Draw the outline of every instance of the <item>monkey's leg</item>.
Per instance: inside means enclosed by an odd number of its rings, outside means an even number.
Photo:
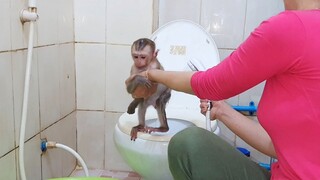
[[[155,108],[156,108],[158,114],[158,118],[160,122],[160,127],[157,128],[153,127],[146,127],[148,132],[150,133],[153,132],[167,132],[169,129],[168,122],[167,124],[166,110],[165,112],[166,105],[169,100],[171,96],[171,92],[170,89],[167,89],[166,91],[162,93],[160,97],[156,100],[156,104]]]
[[[145,118],[146,110],[148,106],[149,105],[144,102],[146,101],[143,101],[143,102],[139,104],[138,109],[138,115],[139,125],[136,126],[132,128],[131,133],[131,141],[132,139],[134,142],[137,137],[137,133],[140,132],[147,132],[146,128],[145,127]]]
[[[142,103],[143,102],[143,98],[137,98],[133,100],[129,105],[127,111],[128,114],[134,114],[135,112],[135,108],[140,104],[138,103]]]
[[[160,122],[160,127],[146,127],[146,129],[148,133],[155,132],[166,132],[170,129],[169,128],[167,121],[166,113],[164,108],[162,106],[161,108],[157,108],[158,118]]]

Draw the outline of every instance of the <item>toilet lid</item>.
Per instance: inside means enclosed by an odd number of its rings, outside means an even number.
[[[211,67],[216,65],[220,62],[218,50],[216,45],[210,34],[205,31],[203,27],[191,21],[185,20],[175,20],[177,21],[172,21],[164,25],[154,32],[150,39],[152,39],[156,44],[157,49],[159,50],[158,55],[158,59],[164,68],[166,70],[171,71],[191,71],[187,64],[191,60],[198,68],[200,70],[205,70]]]
[[[158,55],[158,59],[166,71],[191,71],[188,65],[189,60],[193,64],[200,70],[205,70],[218,64],[220,61],[218,49],[215,43],[210,34],[205,31],[203,27],[191,21],[187,20],[178,20],[167,23],[154,32],[150,39],[152,39],[156,44],[156,48],[159,50]],[[167,106],[168,107],[191,109],[199,109],[199,99],[195,96],[187,94],[180,92],[172,91],[170,100]]]

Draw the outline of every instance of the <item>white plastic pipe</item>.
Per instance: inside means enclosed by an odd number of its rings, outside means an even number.
[[[89,174],[88,169],[84,161],[78,153],[69,147],[65,145],[57,143],[56,142],[55,147],[63,149],[69,152],[77,158],[77,159],[80,163],[85,172],[86,177],[89,177]]]
[[[19,162],[20,176],[21,180],[26,180],[26,177],[24,163],[24,144],[25,134],[27,115],[28,103],[30,84],[31,73],[32,55],[33,51],[34,23],[32,20],[30,23],[29,35],[28,50],[26,66],[24,91],[22,109],[21,123],[20,130],[19,149]]]

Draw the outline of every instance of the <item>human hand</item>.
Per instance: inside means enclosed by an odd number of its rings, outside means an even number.
[[[212,105],[210,112],[210,118],[211,120],[218,119],[224,113],[231,109],[232,109],[225,101],[221,100],[222,101],[210,101]],[[209,100],[203,99],[201,100],[200,101],[200,105],[201,113],[205,115],[208,109],[209,105]]]
[[[204,115],[206,115],[207,110],[208,112],[209,104],[209,100],[205,99],[201,99],[200,101],[200,105],[201,113]]]

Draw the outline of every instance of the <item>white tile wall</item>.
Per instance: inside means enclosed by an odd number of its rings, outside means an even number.
[[[0,38],[2,42],[0,44],[0,51],[6,51],[11,49],[11,42],[10,35],[11,37],[10,20],[10,16],[7,15],[10,14],[10,0],[3,0],[1,1],[0,12],[0,22],[1,26],[0,31]]]
[[[131,66],[133,63],[130,52],[130,46],[113,45],[107,45],[107,52],[106,75],[106,111],[125,112],[127,109],[127,107],[132,100],[132,96],[127,93],[125,86],[125,80],[129,77],[130,71]]]
[[[202,7],[203,11],[201,13],[201,25],[212,35],[216,42],[218,48],[235,48],[242,42],[243,38],[245,18],[246,8],[246,0],[240,0],[236,1],[232,0],[226,0],[222,1],[218,0],[202,0]]]
[[[13,180],[17,179],[15,157],[15,151],[11,151],[11,152],[7,154],[3,157],[0,158],[0,167],[1,171],[0,175],[0,179],[7,180]]]
[[[161,26],[171,21],[179,19],[186,19],[195,22],[199,24],[201,15],[201,1],[195,0],[174,0],[176,1],[168,0],[160,0],[159,3],[159,26]]]
[[[106,90],[105,89],[105,85],[106,79],[105,74],[105,44],[85,44],[77,43],[75,46],[76,71],[77,97],[77,109],[94,110],[104,110],[104,99]]]
[[[152,34],[153,18],[153,1],[147,0],[137,0],[133,1],[127,0],[107,0],[106,21],[106,31],[107,43],[112,44],[122,44],[131,45],[133,41],[141,37],[148,37]]]
[[[42,47],[38,49],[38,61],[39,81],[40,107],[41,127],[41,131],[53,123],[60,119],[60,91],[59,86],[60,74],[59,76],[60,70],[59,50],[59,46],[54,46]]]
[[[59,28],[58,17],[60,5],[56,0],[42,0],[44,1],[39,1],[37,2],[39,18],[37,22],[38,28],[38,45],[41,46],[51,44],[56,44],[59,42],[58,38]]]
[[[72,144],[72,148],[76,149],[76,123],[75,114],[70,120],[70,115],[63,119],[62,116],[66,116],[75,110],[75,72],[74,55],[73,0],[45,0],[38,2],[38,10],[40,18],[35,24],[34,51],[31,72],[28,113],[26,128],[25,159],[26,174],[28,179],[39,180],[43,179],[41,169],[45,172],[51,172],[52,168],[51,161],[48,166],[42,166],[41,160],[40,143],[40,134],[44,127],[48,131],[61,136],[62,141],[67,141],[68,144]],[[2,0],[0,8],[0,23],[1,27],[0,32],[0,110],[0,169],[0,179],[6,179],[10,180],[19,179],[18,154],[18,145],[20,129],[21,113],[24,83],[25,70],[27,55],[26,51],[29,32],[29,23],[21,24],[19,17],[21,9],[26,8],[27,0]],[[70,174],[74,168],[76,163],[75,159],[67,153],[69,157],[62,155],[63,163],[59,164],[62,172],[50,174],[45,179],[53,176],[58,177],[62,175],[66,176]],[[54,124],[58,121],[64,125],[58,128]],[[52,159],[56,159],[58,155],[54,154]]]
[[[60,84],[59,89],[60,87],[60,105],[61,109],[60,116],[63,117],[70,113],[76,109],[76,94],[75,90],[76,86],[75,77],[75,68],[74,53],[75,53],[74,49],[74,45],[75,44],[72,43],[68,44],[63,44],[59,46],[59,52],[58,59],[60,62],[60,81],[59,79]]]
[[[74,12],[73,8],[74,4],[74,0],[55,0],[55,1],[58,5],[58,18],[58,39],[59,43],[72,42],[73,42],[75,38],[74,37]]]
[[[245,36],[243,37],[247,37],[250,33],[252,31],[259,25],[262,21],[267,19],[274,15],[275,15],[284,10],[283,1],[284,0],[263,1],[265,0],[247,0],[247,13],[246,17]]]
[[[81,155],[89,168],[94,168],[103,169],[104,167],[105,156],[104,155],[107,144],[105,144],[105,132],[106,134],[105,126],[104,111],[77,111],[77,133],[78,131],[77,141],[78,151]]]
[[[91,1],[83,0],[76,0],[74,1],[75,27],[75,41],[78,42],[105,42],[106,37],[105,30],[106,29],[105,24],[105,20],[106,0],[89,0]]]
[[[0,157],[2,156],[14,148],[14,123],[13,100],[13,87],[12,76],[11,53],[0,53],[0,82],[1,86],[0,91],[0,125],[1,123],[0,130],[0,140],[1,144],[0,149]]]
[[[22,108],[24,89],[25,76],[26,66],[26,59],[27,53],[25,49],[21,51],[17,51],[12,53],[13,82],[14,104],[15,122],[16,142],[19,142],[20,132],[20,127],[22,115]],[[28,105],[27,110],[28,112],[26,124],[25,140],[26,140],[37,134],[40,130],[39,117],[39,96],[38,75],[37,50],[38,49],[34,49],[34,55],[32,61],[29,91]]]

